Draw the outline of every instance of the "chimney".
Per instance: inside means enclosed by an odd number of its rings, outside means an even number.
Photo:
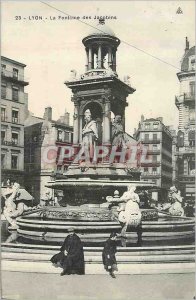
[[[70,113],[69,113],[65,111],[65,113],[62,117],[61,115],[58,121],[64,124],[69,125],[70,119]]]
[[[50,107],[46,107],[45,110],[43,118],[48,121],[52,121],[52,108]]]
[[[189,49],[189,42],[187,37],[186,36],[185,45],[185,51],[186,53]]]
[[[144,120],[144,115],[141,115],[141,122],[145,121]]]

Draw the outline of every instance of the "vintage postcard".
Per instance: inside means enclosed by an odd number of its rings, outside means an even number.
[[[168,1],[155,0],[109,1],[1,1],[1,227],[1,299],[14,300],[78,300],[140,300],[195,299],[195,74],[195,1],[178,0]]]

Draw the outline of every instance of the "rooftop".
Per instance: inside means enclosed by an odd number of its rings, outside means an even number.
[[[92,27],[87,35],[88,36],[109,36],[116,37],[114,32],[113,31],[109,26],[105,24],[105,19],[101,18],[100,17],[99,22],[96,26]]]
[[[4,61],[2,60],[6,61],[16,64],[23,67],[26,67],[26,65],[22,63],[6,57],[5,56],[1,56],[1,61]]]
[[[195,55],[195,46],[192,47],[188,50],[186,51],[181,63],[181,71],[188,71],[189,69],[189,57]]]

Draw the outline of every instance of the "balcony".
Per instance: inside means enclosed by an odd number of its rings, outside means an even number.
[[[143,139],[140,141],[144,144],[159,144],[160,143],[160,139],[149,139],[147,140]]]
[[[152,174],[154,173],[150,173],[144,172],[146,173],[143,173],[142,172],[141,177],[147,178],[145,177],[152,178],[159,178],[162,176],[160,174],[156,173]]]
[[[1,140],[1,145],[10,146],[19,146],[19,142],[17,141],[13,141]]]
[[[195,94],[191,93],[184,93],[184,94],[179,96],[175,96],[175,102],[176,106],[177,106],[184,102],[188,102],[187,103],[191,101],[195,101]]]
[[[175,152],[175,156],[180,156],[190,154],[195,154],[195,147],[185,147],[187,146],[180,148],[179,150]]]
[[[27,82],[23,75],[14,73],[14,72],[9,71],[4,69],[4,70],[1,71],[1,74],[2,78],[11,80],[14,83],[19,83],[23,85],[24,86],[28,85],[29,84],[28,81]]]
[[[153,149],[151,149],[147,151],[147,154],[152,155],[150,154],[155,154],[159,155],[160,154],[160,150],[156,149],[157,150]]]
[[[179,182],[182,183],[193,183],[194,185],[195,181],[195,175],[182,175],[184,176],[179,176],[178,179]]]
[[[152,162],[142,163],[141,161],[140,166],[143,167],[155,167],[160,166],[160,162]]]

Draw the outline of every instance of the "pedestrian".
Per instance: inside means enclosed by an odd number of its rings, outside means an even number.
[[[109,274],[112,278],[116,278],[114,271],[118,271],[116,259],[115,255],[117,251],[116,246],[116,242],[117,234],[114,232],[113,231],[110,235],[110,237],[105,243],[104,248],[102,254],[102,258],[104,266],[104,267]]]
[[[60,275],[62,276],[65,275],[76,274],[81,275],[85,274],[84,257],[83,246],[81,241],[79,237],[75,234],[74,229],[75,228],[71,227],[69,228],[68,229],[69,235],[65,238],[64,242],[60,249],[60,253],[55,254],[51,259],[51,261],[54,265],[59,266],[63,268],[63,270]]]

